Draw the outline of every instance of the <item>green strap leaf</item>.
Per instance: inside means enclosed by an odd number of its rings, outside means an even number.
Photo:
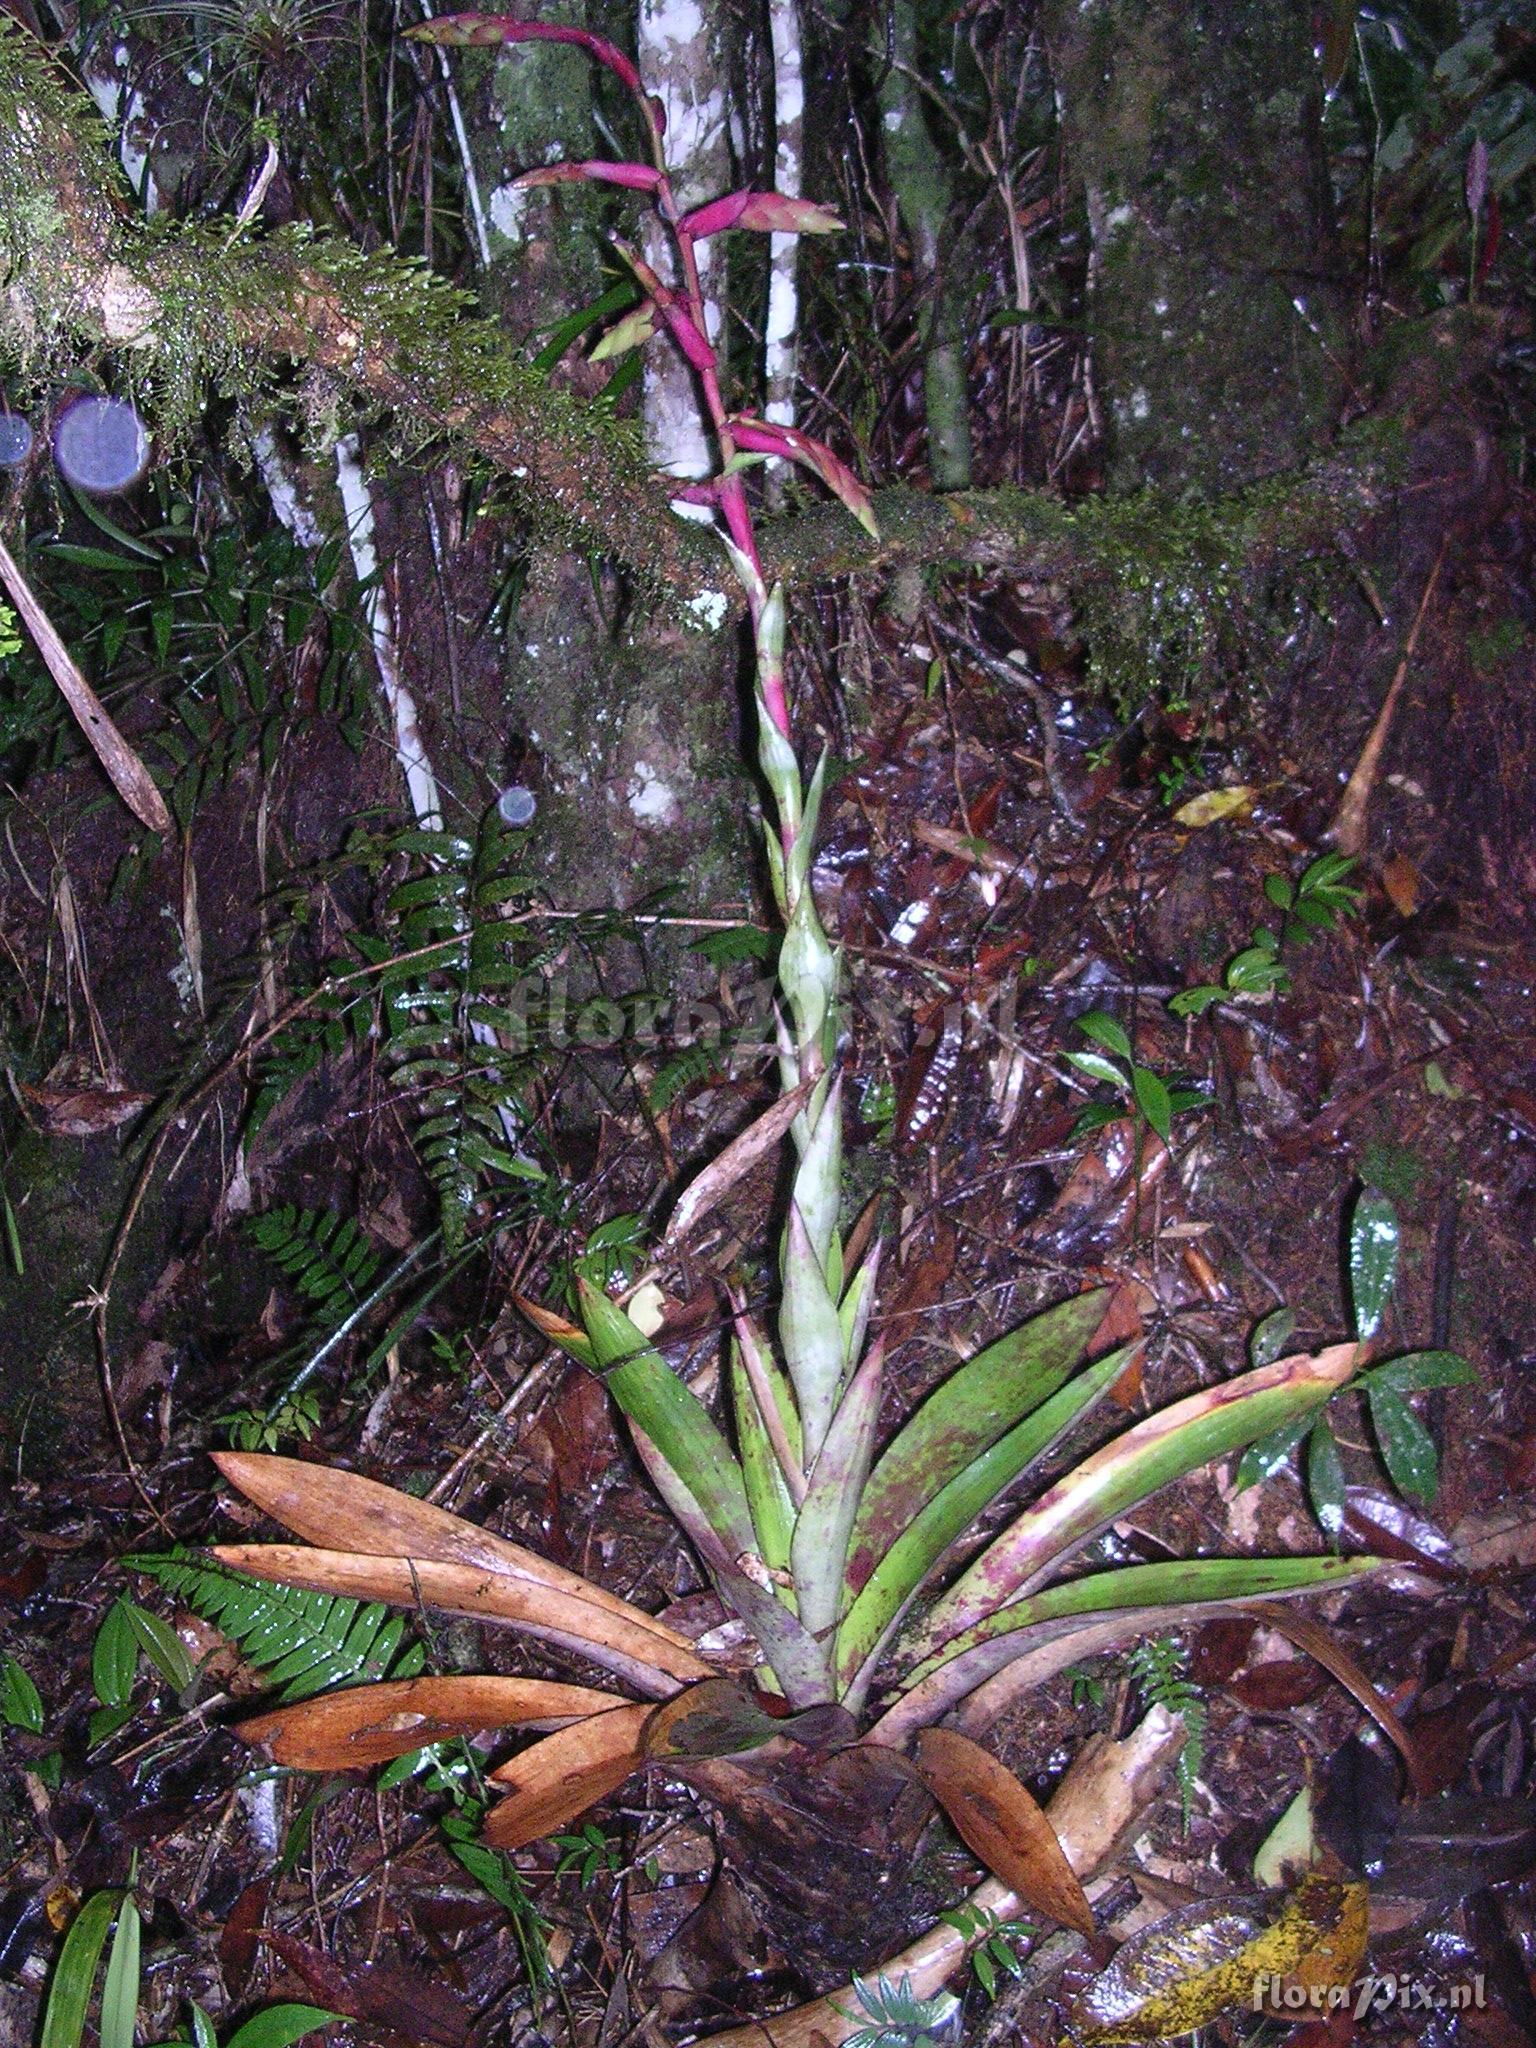
[[[1009,1603],[1109,1521],[1187,1473],[1244,1446],[1285,1421],[1323,1404],[1351,1373],[1357,1347],[1347,1344],[1332,1347],[1315,1357],[1294,1356],[1193,1394],[1133,1426],[1064,1476],[992,1543],[930,1614],[912,1642],[913,1657],[920,1661],[994,1609]]]
[[[648,1437],[689,1492],[730,1557],[753,1551],[755,1538],[741,1466],[724,1436],[696,1396],[666,1365],[621,1307],[583,1278],[578,1281],[580,1313],[593,1349],[594,1362],[621,1409]]]
[[[837,1665],[840,1682],[852,1685],[947,1548],[999,1494],[1051,1448],[1069,1427],[1090,1411],[1123,1371],[1135,1347],[1127,1345],[1096,1362],[1045,1401],[1035,1412],[980,1454],[921,1509],[898,1539],[887,1548],[851,1605],[837,1639]]]
[[[1381,1568],[1381,1559],[1322,1556],[1286,1559],[1197,1559],[1123,1568],[1070,1581],[1000,1607],[945,1644],[911,1672],[897,1702],[869,1733],[873,1742],[901,1742],[914,1727],[927,1725],[1008,1664],[1036,1653],[1055,1670],[1081,1655],[1149,1630],[1166,1631],[1173,1621],[1196,1617],[1202,1609],[1245,1603],[1346,1584]]]
[[[141,1917],[132,1895],[124,1897],[114,1933],[104,1979],[100,2023],[100,2048],[133,2048],[140,1986]]]
[[[106,1889],[93,1895],[82,1904],[68,1931],[56,1965],[41,2035],[41,2048],[79,2048],[84,2028],[86,2012],[100,1954],[109,1928],[124,1896],[119,1892]]]
[[[850,1584],[860,1590],[912,1520],[987,1449],[1065,1384],[1075,1372],[1103,1317],[1110,1290],[1101,1288],[1067,1299],[977,1352],[936,1388],[883,1452],[865,1488],[848,1557]]]
[[[844,1393],[810,1477],[791,1540],[791,1560],[801,1622],[816,1635],[837,1625],[844,1592],[844,1569],[854,1517],[870,1466],[879,1419],[883,1348],[878,1339]]]

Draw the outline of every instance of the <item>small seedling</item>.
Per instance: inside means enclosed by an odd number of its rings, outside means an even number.
[[[172,1627],[126,1596],[118,1596],[99,1627],[92,1649],[92,1683],[99,1704],[88,1725],[88,1745],[94,1748],[118,1732],[135,1713],[132,1695],[142,1654],[179,1697],[190,1692],[196,1677],[196,1666]]]
[[[1014,1946],[1015,1942],[1032,1939],[1037,1931],[1035,1923],[1021,1919],[1004,1919],[989,1909],[968,1903],[939,1915],[940,1919],[960,1934],[971,1950],[970,1959],[973,1972],[988,2000],[996,2000],[999,1971],[1017,1980],[1023,1976],[1024,1962]]]
[[[858,2004],[858,2016],[869,2022],[846,2037],[845,2048],[936,2048],[938,2036],[954,2021],[960,2010],[960,2001],[951,1994],[941,1991],[926,1999],[916,1996],[908,1976],[894,1983],[882,1973],[873,1982],[855,1977],[852,1981]]]
[[[1262,885],[1266,900],[1283,914],[1279,930],[1264,926],[1255,927],[1248,944],[1227,963],[1221,984],[1207,983],[1182,991],[1169,1001],[1170,1012],[1181,1017],[1197,1017],[1217,1002],[1245,998],[1256,1001],[1290,991],[1293,976],[1281,957],[1289,950],[1307,944],[1318,933],[1334,930],[1341,918],[1356,911],[1363,893],[1344,880],[1355,865],[1353,858],[1332,851],[1313,860],[1296,883],[1280,873],[1267,874]]]
[[[1146,1637],[1132,1649],[1129,1661],[1131,1671],[1148,1703],[1159,1706],[1178,1717],[1186,1729],[1176,1768],[1181,1797],[1183,1825],[1187,1835],[1194,1788],[1203,1762],[1207,1716],[1204,1695],[1188,1676],[1188,1653],[1173,1637]]]
[[[1434,1439],[1406,1397],[1428,1389],[1465,1383],[1475,1377],[1469,1363],[1450,1351],[1427,1350],[1407,1353],[1358,1371],[1343,1391],[1363,1394],[1382,1461],[1397,1491],[1425,1505],[1432,1503],[1438,1486],[1438,1458]],[[1367,1187],[1357,1197],[1350,1214],[1346,1248],[1347,1280],[1355,1336],[1363,1351],[1381,1330],[1396,1282],[1401,1234],[1396,1208],[1384,1195]],[[1305,1470],[1308,1495],[1322,1528],[1335,1539],[1342,1529],[1346,1505],[1346,1483],[1338,1446],[1325,1408],[1314,1417],[1282,1425],[1248,1447],[1239,1464],[1236,1483],[1239,1490],[1279,1471],[1301,1443],[1306,1442]],[[1269,1361],[1287,1346],[1295,1318],[1284,1308],[1262,1319],[1249,1340],[1254,1365]]]
[[[1135,1061],[1130,1037],[1118,1020],[1097,1009],[1075,1020],[1075,1027],[1105,1051],[1067,1051],[1066,1060],[1089,1078],[1112,1086],[1122,1100],[1115,1104],[1093,1103],[1081,1112],[1072,1131],[1076,1140],[1125,1116],[1127,1109],[1166,1144],[1170,1142],[1172,1118],[1179,1113],[1208,1106],[1211,1099],[1199,1090],[1181,1085],[1171,1087],[1153,1070]]]
[[[589,1822],[578,1832],[553,1836],[552,1845],[560,1852],[556,1867],[556,1876],[577,1875],[584,1890],[592,1886],[600,1876],[616,1874],[623,1866],[623,1855],[618,1845],[595,1823]]]
[[[0,1724],[35,1734],[42,1733],[44,1718],[42,1702],[33,1680],[22,1665],[9,1653],[0,1653]]]
[[[307,1442],[313,1438],[320,1422],[320,1396],[314,1390],[298,1389],[285,1394],[271,1412],[256,1408],[237,1410],[216,1418],[216,1425],[227,1430],[231,1447],[243,1451],[274,1451],[286,1438]]]

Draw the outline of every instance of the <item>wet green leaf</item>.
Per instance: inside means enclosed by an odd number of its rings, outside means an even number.
[[[141,1917],[132,1895],[124,1897],[117,1920],[104,1979],[100,2023],[100,2048],[133,2048],[140,1984]]]
[[[1310,1499],[1321,1526],[1331,1536],[1337,1537],[1343,1526],[1346,1501],[1345,1477],[1336,1441],[1325,1417],[1319,1417],[1310,1434],[1307,1461],[1307,1482]]]
[[[1295,1312],[1287,1307],[1281,1307],[1269,1313],[1256,1324],[1249,1338],[1250,1363],[1255,1367],[1266,1365],[1282,1355],[1290,1341],[1296,1322]],[[1261,1448],[1255,1445],[1245,1455],[1245,1460]],[[1299,1441],[1299,1434],[1292,1442]]]
[[[1384,1386],[1400,1396],[1433,1388],[1470,1383],[1476,1379],[1476,1371],[1469,1362],[1456,1353],[1443,1350],[1425,1350],[1401,1355],[1370,1371],[1363,1381],[1368,1390]]]
[[[43,1726],[43,1708],[39,1693],[29,1674],[17,1660],[8,1654],[0,1653],[0,1719],[5,1725],[41,1734]]]
[[[1137,1066],[1132,1068],[1132,1089],[1137,1106],[1149,1126],[1166,1145],[1170,1140],[1173,1108],[1167,1086],[1157,1074],[1148,1068]]]
[[[1127,1060],[1132,1058],[1131,1041],[1124,1027],[1115,1019],[1102,1010],[1093,1010],[1075,1020],[1074,1027],[1107,1050]]]
[[[1356,1200],[1349,1220],[1347,1260],[1351,1300],[1357,1334],[1363,1341],[1375,1335],[1381,1325],[1394,1287],[1400,1246],[1400,1227],[1393,1203],[1374,1191],[1366,1188]]]
[[[128,1601],[120,1596],[112,1605],[97,1632],[92,1651],[92,1680],[96,1697],[106,1709],[121,1709],[129,1704],[139,1656],[139,1643],[131,1620]]]
[[[1400,1394],[1374,1377],[1367,1382],[1366,1395],[1379,1448],[1391,1478],[1401,1492],[1425,1503],[1433,1502],[1438,1484],[1438,1460],[1435,1444],[1428,1429]]]
[[[1064,1056],[1071,1065],[1089,1077],[1107,1083],[1121,1090],[1127,1086],[1128,1075],[1102,1054],[1068,1050]]]
[[[41,2033],[41,2048],[78,2048],[84,2029],[86,2012],[102,1948],[123,1894],[107,1889],[94,1894],[83,1903],[70,1926],[56,1964]]]
[[[267,2008],[246,2021],[229,2039],[226,2048],[288,2048],[305,2035],[342,2017],[325,2009],[297,2003],[284,2003]]]

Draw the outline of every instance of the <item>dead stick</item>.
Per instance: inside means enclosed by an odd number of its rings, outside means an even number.
[[[1343,853],[1357,858],[1364,848],[1367,809],[1378,777],[1383,753],[1409,666],[1415,652],[1422,624],[1449,545],[1449,534],[1442,541],[1391,684],[1344,791],[1332,823],[1323,836]]]

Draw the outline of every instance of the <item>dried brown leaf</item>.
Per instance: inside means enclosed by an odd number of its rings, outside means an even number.
[[[313,1771],[357,1769],[372,1766],[453,1736],[508,1726],[558,1726],[626,1703],[619,1696],[588,1687],[506,1676],[420,1677],[344,1689],[240,1722],[236,1731],[245,1741],[266,1745],[278,1764]]]
[[[1094,1932],[1093,1912],[1049,1819],[1018,1778],[978,1744],[951,1728],[923,1729],[917,1741],[917,1768],[925,1785],[942,1806],[963,1840],[1017,1896],[1041,1913],[1091,1938]]]
[[[494,1782],[509,1787],[508,1796],[491,1809],[483,1829],[484,1840],[500,1850],[513,1851],[544,1837],[618,1788],[645,1762],[644,1731],[654,1709],[645,1705],[629,1705],[591,1716],[547,1737],[491,1774]]]
[[[481,1567],[422,1558],[377,1556],[288,1545],[232,1545],[217,1547],[212,1554],[223,1564],[268,1580],[364,1600],[377,1600],[414,1608],[420,1605],[480,1620],[508,1623],[590,1658],[642,1691],[665,1697],[683,1683],[715,1675],[691,1648],[675,1649],[664,1634],[642,1626],[638,1609],[621,1615],[536,1581],[498,1576]]]

